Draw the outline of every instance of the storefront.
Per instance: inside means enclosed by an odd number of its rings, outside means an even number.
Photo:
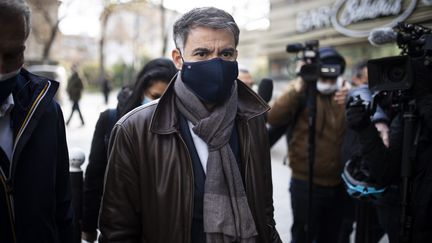
[[[286,53],[286,45],[298,42],[302,43],[307,40],[319,40],[321,46],[333,46],[346,57],[348,67],[360,60],[395,55],[399,54],[395,44],[389,44],[382,47],[374,47],[368,42],[367,37],[372,29],[384,27],[392,27],[402,21],[432,27],[432,0],[419,1],[415,0],[270,0],[271,4],[270,11],[270,27],[267,31],[260,33],[260,41],[252,41],[254,37],[246,35],[244,48],[254,49],[258,48],[261,52],[260,54],[267,57],[270,76],[277,80],[286,80],[292,76],[291,65],[294,55]],[[252,48],[253,43],[260,46]],[[349,76],[349,68],[345,74]]]

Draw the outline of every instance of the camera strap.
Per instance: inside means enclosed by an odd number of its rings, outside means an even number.
[[[402,177],[402,195],[401,202],[402,206],[401,217],[401,226],[400,243],[412,243],[412,228],[414,219],[413,218],[412,208],[413,206],[413,200],[412,196],[413,184],[412,179],[413,177],[412,172],[412,168],[416,160],[418,147],[418,143],[420,138],[422,126],[420,120],[416,118],[414,126],[415,134],[412,141],[409,151],[408,157],[410,169],[411,173],[406,177]]]

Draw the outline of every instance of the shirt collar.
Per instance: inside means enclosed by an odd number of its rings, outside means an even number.
[[[1,118],[9,114],[12,109],[14,105],[14,102],[12,92],[0,106],[0,118]]]

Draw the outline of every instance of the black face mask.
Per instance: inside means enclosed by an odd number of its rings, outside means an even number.
[[[18,75],[16,75],[12,77],[2,81],[0,81],[0,104],[2,104],[11,93],[16,83]]]
[[[231,94],[232,87],[238,75],[238,66],[237,61],[226,61],[220,58],[215,58],[210,60],[195,62],[184,62],[182,67],[181,74],[182,81],[186,84],[187,87],[191,89],[194,94],[198,96],[203,102],[213,104],[220,104],[227,100]]]

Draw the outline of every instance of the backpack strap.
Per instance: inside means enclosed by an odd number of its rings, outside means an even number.
[[[105,131],[104,139],[105,143],[105,146],[108,147],[109,140],[110,138],[111,132],[114,126],[117,121],[117,110],[115,109],[109,109],[108,112],[108,125],[106,130]]]
[[[108,127],[109,129],[107,130],[111,131],[115,124],[117,120],[117,110],[115,109],[110,109],[109,112],[109,120]]]

